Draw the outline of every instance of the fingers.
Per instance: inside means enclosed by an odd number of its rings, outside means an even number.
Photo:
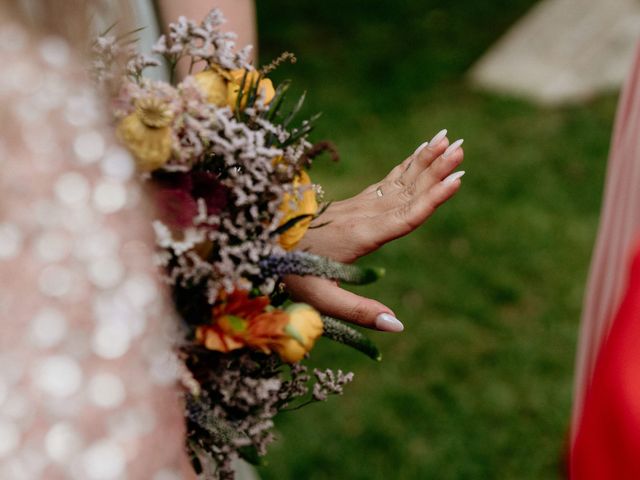
[[[455,170],[462,162],[464,158],[464,152],[461,147],[463,140],[461,139],[452,143],[432,164],[429,168],[421,173],[416,180],[416,190],[420,196],[420,192],[429,192],[429,190],[443,180]]]
[[[401,332],[404,328],[403,324],[398,320],[390,309],[378,301],[357,295],[341,288],[335,283],[325,279],[314,277],[303,277],[290,275],[285,277],[285,282],[290,292],[296,301],[304,302],[314,307],[323,314],[365,327],[388,332]]]
[[[447,131],[446,129],[441,131],[429,142],[420,146],[413,155],[413,160],[408,166],[402,177],[404,183],[409,183],[415,181],[416,177],[431,165],[439,156],[443,154],[446,149],[449,145],[449,142],[446,136]]]
[[[404,213],[405,217],[404,221],[413,229],[419,226],[434,213],[437,208],[453,196],[457,192],[461,185],[461,178],[465,173],[461,171],[450,175],[432,187],[426,195],[419,196],[410,206],[399,213]]]
[[[448,130],[444,129],[439,132],[429,141],[425,142],[418,146],[414,152],[401,163],[394,167],[385,179],[391,182],[398,180],[403,176],[403,184],[407,181],[412,181],[415,176],[430,165],[448,146],[448,141],[446,135]]]

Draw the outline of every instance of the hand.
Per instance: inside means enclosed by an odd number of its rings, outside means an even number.
[[[323,227],[309,230],[298,247],[348,264],[377,249],[386,243],[409,233],[424,223],[440,205],[453,196],[460,187],[463,172],[451,173],[462,163],[464,154],[459,140],[450,145],[444,129],[429,142],[421,145],[413,154],[392,170],[382,181],[368,187],[358,195],[331,205],[317,222],[330,222]],[[320,278],[288,276],[285,280],[294,298],[312,305],[322,313],[370,328],[393,332],[402,331],[403,327],[389,308],[377,301],[343,290],[334,282]]]

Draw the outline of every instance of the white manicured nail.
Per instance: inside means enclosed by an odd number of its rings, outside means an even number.
[[[453,143],[447,148],[443,154],[443,158],[447,158],[457,150],[458,150],[463,143],[464,141],[463,139],[459,139]]]
[[[446,177],[443,181],[443,183],[447,185],[452,183],[464,176],[465,172],[466,171],[458,171],[453,173]]]
[[[390,314],[386,313],[382,313],[377,316],[375,324],[376,328],[383,331],[390,332],[400,332],[404,330],[404,325],[396,318]]]
[[[443,129],[434,136],[430,141],[426,142],[424,142],[420,145],[417,148],[414,152],[414,155],[417,155],[423,149],[428,146],[432,146],[436,145],[445,138],[445,137],[447,133],[447,129]]]
[[[420,152],[421,151],[431,143],[429,142],[423,142],[422,144],[418,146],[414,152],[414,156],[418,155]]]
[[[444,129],[440,131],[427,143],[431,145],[435,145],[437,144],[442,140],[444,139],[447,134],[448,130]]]

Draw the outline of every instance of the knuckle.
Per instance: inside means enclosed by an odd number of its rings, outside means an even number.
[[[392,186],[397,189],[402,190],[404,189],[406,185],[405,184],[402,179],[402,177],[399,177],[401,178],[396,179],[392,182]]]
[[[348,311],[347,317],[353,322],[362,325],[367,325],[373,323],[369,319],[368,310],[364,302],[360,301],[351,306]]]

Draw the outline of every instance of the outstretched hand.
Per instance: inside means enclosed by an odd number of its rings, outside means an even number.
[[[435,211],[437,207],[453,196],[460,187],[463,171],[452,173],[463,161],[462,139],[450,144],[443,129],[430,141],[419,146],[414,153],[393,169],[383,180],[368,187],[356,196],[332,204],[318,220],[326,225],[320,228],[308,230],[298,248],[346,263],[350,263],[379,248],[386,243],[409,233],[424,223]],[[312,305],[324,314],[367,327],[390,332],[401,332],[404,327],[389,308],[379,302],[344,290],[334,282],[320,278],[291,276],[284,278],[294,298]]]

